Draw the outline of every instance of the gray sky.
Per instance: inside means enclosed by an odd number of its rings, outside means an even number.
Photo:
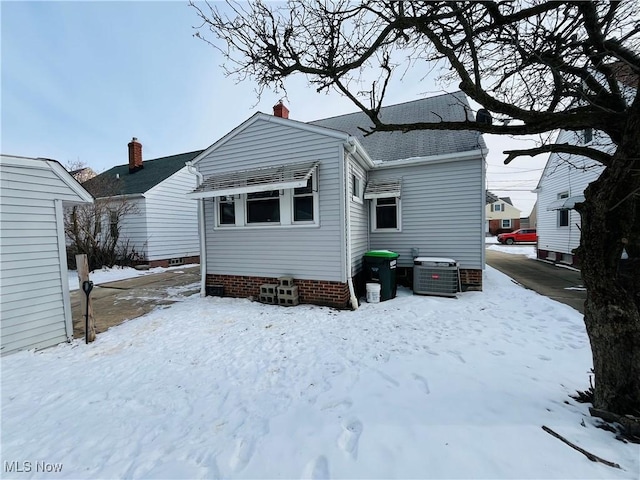
[[[252,82],[235,83],[234,79],[224,77],[219,67],[221,59],[213,48],[192,36],[199,22],[194,10],[184,2],[3,2],[1,6],[2,110],[1,149],[4,154],[52,158],[64,163],[82,161],[98,172],[127,161],[127,144],[134,135],[143,143],[143,157],[149,159],[206,148],[257,111],[269,113],[282,95],[266,92],[258,102]],[[489,148],[487,177],[489,189],[500,196],[509,196],[525,217],[529,214],[536,198],[530,190],[535,188],[547,156],[517,159],[508,166],[503,165],[503,149],[533,147],[532,143],[485,135]],[[319,94],[300,77],[287,82],[288,97],[285,101],[294,120],[309,121],[355,111],[357,107],[337,93]],[[411,72],[388,92],[386,105],[444,93],[443,88],[418,72]]]

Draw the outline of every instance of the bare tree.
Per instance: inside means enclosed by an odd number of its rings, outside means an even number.
[[[94,270],[103,266],[124,265],[133,265],[142,259],[141,255],[130,244],[128,240],[120,238],[124,219],[128,215],[137,213],[137,206],[125,197],[118,194],[120,190],[119,179],[97,176],[82,185],[97,198],[92,205],[75,206],[67,208],[65,212],[64,224],[67,241],[67,254],[69,266],[75,265],[75,254],[87,254],[90,269]]]
[[[635,2],[608,1],[584,2],[511,1],[435,2],[289,0],[284,7],[261,3],[215,5],[191,3],[203,22],[196,35],[219,49],[225,59],[225,71],[239,80],[250,79],[257,83],[259,95],[265,87],[283,91],[285,78],[301,72],[318,91],[338,90],[370,117],[372,126],[369,132],[427,129],[448,130],[475,130],[486,133],[513,135],[544,134],[560,129],[578,132],[590,128],[611,140],[611,150],[571,144],[542,144],[535,148],[505,152],[507,163],[519,156],[553,152],[579,155],[595,159],[605,167],[599,178],[586,189],[584,202],[576,206],[582,221],[580,255],[583,280],[588,292],[584,322],[591,342],[595,376],[594,406],[620,414],[640,414],[640,134],[640,97],[635,83],[630,94],[619,81],[640,75],[640,20]],[[386,124],[378,114],[394,77],[411,68],[426,71],[438,70],[443,81],[456,81],[463,92],[504,122],[480,123],[471,121]],[[359,94],[362,82],[374,72],[376,86],[364,97]],[[623,249],[629,254],[628,268],[619,268]]]

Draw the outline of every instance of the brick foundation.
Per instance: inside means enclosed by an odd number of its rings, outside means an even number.
[[[155,260],[146,262],[151,268],[158,267],[169,267],[170,265],[169,263],[170,259],[164,259],[162,260]],[[178,257],[183,259],[183,265],[192,264],[196,264],[200,263],[200,256],[192,256],[188,257]]]
[[[349,297],[349,289],[347,283],[302,279],[294,279],[294,285],[298,287],[299,302],[302,303],[344,308],[348,307]],[[278,284],[278,279],[270,277],[255,277],[212,274],[206,274],[206,286],[224,285],[224,296],[241,298],[252,297],[258,298],[261,284]]]
[[[482,270],[476,269],[460,269],[460,278],[462,286],[463,291],[482,291],[483,287],[483,274]]]

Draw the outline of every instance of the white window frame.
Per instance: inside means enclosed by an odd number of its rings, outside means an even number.
[[[504,210],[504,205],[500,203],[496,203],[495,205],[494,203],[494,211],[497,212],[503,212]]]
[[[398,232],[402,231],[401,218],[401,198],[396,196],[390,196],[388,197],[383,197],[375,198],[371,199],[371,216],[370,214],[371,222],[371,232]],[[396,201],[396,220],[397,228],[377,228],[377,203],[379,198],[394,198]]]
[[[352,201],[362,204],[363,202],[363,196],[364,190],[363,186],[364,184],[363,179],[356,174],[351,172],[351,193],[352,193],[351,197]]]
[[[221,197],[215,197],[214,202],[214,229],[257,229],[291,227],[299,228],[312,227],[320,227],[319,184],[317,170],[312,173],[313,221],[294,221],[294,188],[280,190],[279,200],[280,216],[280,222],[249,223],[247,217],[247,194],[239,194],[233,195],[235,214],[235,224],[220,224],[220,210]]]
[[[501,228],[512,228],[512,226],[511,219],[502,219],[501,222]],[[507,223],[505,226],[505,222]]]

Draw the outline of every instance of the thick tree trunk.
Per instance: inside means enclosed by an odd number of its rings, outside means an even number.
[[[591,344],[595,377],[594,407],[620,414],[640,415],[640,98],[636,98],[622,140],[619,144],[611,165],[607,166],[598,180],[592,183],[585,191],[585,202],[577,207],[581,215],[582,224],[581,243],[578,253],[581,259],[582,276],[587,292],[585,308],[585,323]],[[629,259],[621,260],[624,251]]]

